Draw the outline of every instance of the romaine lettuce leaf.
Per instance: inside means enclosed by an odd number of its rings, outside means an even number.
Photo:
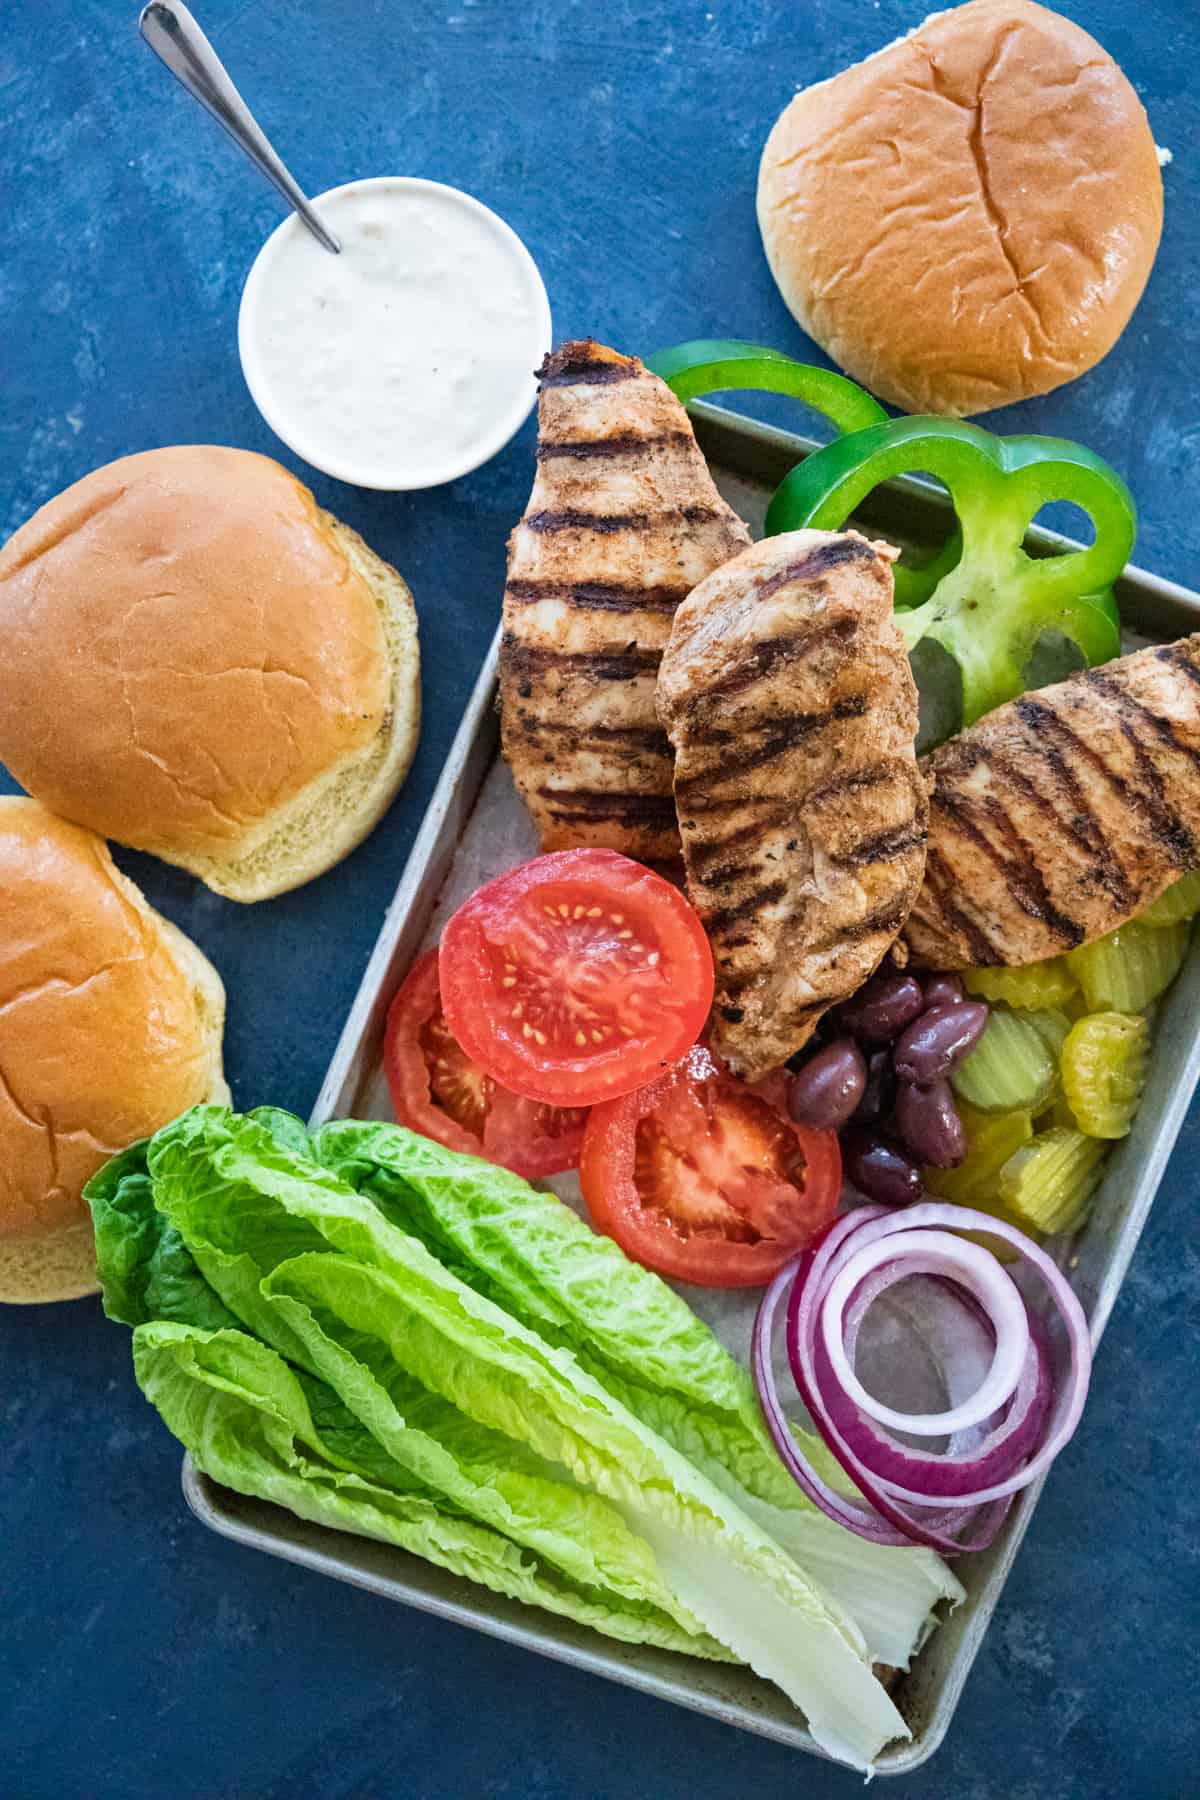
[[[304,1519],[391,1543],[505,1596],[539,1606],[620,1639],[698,1654],[723,1654],[709,1639],[697,1640],[650,1607],[631,1609],[613,1601],[604,1591],[576,1583],[497,1532],[447,1512],[429,1496],[406,1488],[403,1470],[388,1468],[388,1460],[361,1425],[348,1443],[345,1425],[326,1436],[309,1401],[322,1384],[305,1385],[278,1354],[246,1333],[228,1328],[214,1332],[163,1322],[139,1325],[133,1339],[135,1369],[140,1386],[201,1470],[234,1491],[280,1504]]]
[[[422,1493],[430,1503],[454,1508],[522,1544],[573,1582],[627,1616],[623,1634],[633,1641],[664,1643],[667,1623],[673,1647],[727,1660],[730,1654],[708,1637],[663,1581],[651,1551],[607,1502],[582,1490],[524,1446],[480,1426],[392,1364],[372,1337],[343,1331],[334,1317],[319,1322],[302,1302],[284,1298],[275,1309],[252,1308],[279,1341],[302,1349],[304,1368],[288,1375],[301,1383],[313,1414],[323,1423],[323,1445],[340,1445],[343,1464],[386,1484]],[[155,1207],[144,1142],[112,1160],[89,1186],[106,1311],[132,1326],[169,1320],[213,1329],[239,1322],[203,1276],[175,1226]],[[274,1148],[309,1142],[302,1126],[287,1115],[264,1110],[253,1117]],[[638,1640],[636,1619],[645,1619],[647,1632]]]
[[[466,1282],[555,1344],[571,1350],[583,1366],[635,1415],[703,1470],[783,1545],[862,1630],[873,1660],[905,1668],[931,1626],[931,1611],[940,1599],[961,1600],[963,1589],[944,1561],[927,1550],[876,1546],[854,1537],[813,1507],[786,1472],[763,1425],[750,1377],[678,1295],[660,1277],[631,1262],[614,1242],[595,1233],[566,1205],[496,1165],[460,1155],[396,1125],[338,1120],[321,1128],[311,1140],[316,1160],[373,1200],[388,1219],[417,1238]],[[818,1441],[805,1439],[806,1452],[820,1464],[824,1452]]]
[[[719,1641],[781,1687],[805,1711],[814,1736],[832,1753],[863,1768],[891,1738],[907,1735],[903,1721],[867,1665],[864,1642],[851,1620],[833,1609],[801,1569],[748,1514],[630,1410],[564,1347],[538,1334],[463,1281],[371,1202],[328,1171],[285,1151],[262,1126],[215,1107],[189,1113],[153,1139],[148,1156],[157,1207],[174,1223],[207,1279],[239,1318],[302,1363],[307,1352],[296,1302],[310,1316],[376,1339],[398,1368],[482,1426],[519,1441],[618,1508],[632,1530],[651,1545],[673,1594]]]

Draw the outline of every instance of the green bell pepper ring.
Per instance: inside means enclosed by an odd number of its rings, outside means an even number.
[[[839,529],[880,481],[923,470],[945,484],[957,515],[962,547],[952,541],[930,565],[902,572],[897,622],[910,653],[926,637],[936,640],[953,657],[961,676],[964,725],[1024,690],[1023,670],[1044,632],[1062,632],[1092,665],[1120,654],[1119,617],[1109,588],[1128,560],[1137,527],[1134,503],[1122,480],[1097,455],[1069,441],[1033,436],[1000,438],[961,421],[932,417],[911,417],[874,425],[820,449],[788,473],[773,497],[765,522],[768,536],[807,527]],[[1072,501],[1091,517],[1096,537],[1090,546],[1043,558],[1030,558],[1022,547],[1027,528],[1043,504]],[[939,577],[926,598],[930,570]]]
[[[853,432],[888,419],[883,407],[855,383],[832,371],[801,363],[767,347],[734,340],[693,340],[647,357],[645,366],[663,379],[683,404],[709,393],[731,390],[756,390],[776,392],[793,397],[826,417],[840,433]]]

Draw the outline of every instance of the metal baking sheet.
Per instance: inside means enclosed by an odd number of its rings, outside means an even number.
[[[397,1549],[308,1524],[273,1506],[222,1490],[185,1460],[182,1485],[189,1504],[204,1524],[233,1539],[791,1746],[819,1754],[800,1716],[780,1692],[745,1669],[707,1664],[662,1650],[614,1643],[581,1627],[493,1595]],[[379,1065],[386,1006],[418,950],[436,936],[446,912],[479,883],[535,850],[533,834],[498,753],[495,641],[480,675],[369,963],[314,1110],[313,1124],[340,1116],[391,1117]],[[1200,945],[1196,947],[1158,1015],[1150,1082],[1133,1131],[1115,1150],[1089,1223],[1062,1255],[1098,1342],[1129,1263],[1200,1073]],[[892,1692],[913,1736],[885,1750],[876,1763],[879,1773],[909,1772],[930,1757],[942,1740],[1040,1493],[1040,1482],[1022,1494],[992,1549],[957,1564],[968,1598],[943,1623]],[[709,406],[694,407],[698,436],[725,496],[758,533],[772,488],[812,443]],[[1140,639],[1169,639],[1200,627],[1200,595],[1130,567],[1117,588],[1123,619]],[[916,546],[943,541],[949,516],[946,503],[933,486],[906,479],[876,491],[858,518],[863,526]],[[754,1300],[700,1296],[698,1303],[735,1353],[745,1357]],[[1061,548],[1067,540],[1033,529],[1026,544],[1033,555]]]

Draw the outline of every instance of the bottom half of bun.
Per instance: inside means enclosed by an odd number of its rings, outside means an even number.
[[[378,606],[389,662],[389,698],[381,731],[365,749],[331,769],[259,824],[240,846],[220,854],[182,852],[176,847],[147,843],[142,847],[188,870],[225,898],[245,903],[271,898],[309,882],[338,863],[368,836],[386,812],[406,776],[416,750],[420,726],[420,661],[416,615],[411,593],[398,573],[379,558],[352,529],[330,518],[331,527],[353,568],[369,585]]]

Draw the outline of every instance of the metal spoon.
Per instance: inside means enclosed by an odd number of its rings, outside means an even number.
[[[282,195],[321,245],[331,253],[340,253],[340,242],[325,226],[258,125],[187,6],[154,0],[141,11],[139,26],[142,37],[184,88],[210,113]]]

